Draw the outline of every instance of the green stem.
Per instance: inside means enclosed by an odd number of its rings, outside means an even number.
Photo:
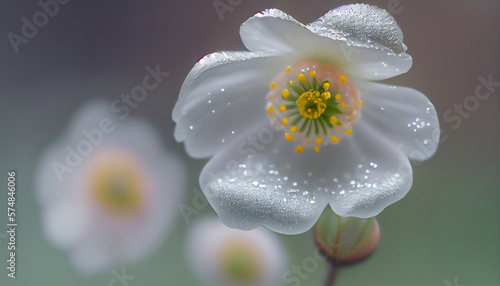
[[[338,275],[338,271],[339,269],[334,263],[330,263],[330,266],[325,286],[334,286]]]

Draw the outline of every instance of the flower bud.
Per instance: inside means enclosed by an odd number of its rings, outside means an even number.
[[[351,264],[359,262],[367,258],[374,252],[378,245],[380,236],[379,224],[375,218],[362,219],[353,217],[341,217],[335,214],[328,207],[323,213],[315,226],[314,230],[315,240],[322,253],[335,264],[339,265]]]

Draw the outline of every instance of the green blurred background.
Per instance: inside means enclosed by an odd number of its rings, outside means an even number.
[[[354,1],[229,1],[238,4],[220,17],[213,5],[214,1],[97,1],[70,1],[26,44],[22,44],[16,55],[6,35],[10,32],[21,34],[21,17],[31,18],[40,8],[36,1],[2,0],[0,6],[0,155],[0,285],[107,285],[114,276],[111,269],[95,276],[82,276],[71,264],[66,253],[53,247],[43,236],[40,216],[41,210],[34,195],[34,177],[41,154],[63,131],[70,117],[91,98],[115,99],[141,82],[145,67],[158,64],[171,75],[132,111],[132,115],[147,119],[157,128],[166,146],[184,156],[190,172],[185,204],[191,205],[198,174],[206,161],[187,158],[182,145],[174,142],[171,112],[184,78],[198,59],[215,50],[244,50],[238,34],[240,24],[256,13],[268,8],[279,8],[304,23],[311,22],[333,8]],[[415,62],[411,71],[388,82],[418,89],[428,96],[437,109],[446,139],[434,157],[414,169],[414,184],[408,195],[401,201],[389,207],[378,216],[382,232],[381,243],[375,254],[363,264],[340,271],[338,285],[500,285],[500,113],[499,86],[459,123],[444,120],[444,114],[475,94],[479,75],[500,83],[500,1],[469,1],[381,0],[364,2],[387,9],[396,19],[404,34],[404,41]],[[124,265],[127,273],[136,277],[127,285],[204,285],[193,274],[186,261],[184,242],[188,226],[180,215],[177,224],[158,251],[148,258],[133,265]],[[5,235],[7,219],[7,170],[17,170],[18,271],[16,280],[8,278],[5,266],[8,256]],[[279,236],[289,256],[288,269],[314,254],[311,231],[297,236]],[[301,285],[323,285],[328,265],[322,263]],[[208,206],[199,216],[215,214]]]

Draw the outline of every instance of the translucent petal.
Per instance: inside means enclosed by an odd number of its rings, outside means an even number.
[[[277,9],[269,9],[255,15],[242,24],[240,28],[240,35],[244,44],[250,51],[274,53],[275,54],[292,53],[299,48],[305,49],[309,38],[311,38],[311,33],[306,26],[302,24],[289,15]]]
[[[200,177],[200,183],[205,194],[220,217],[228,226],[244,229],[250,229],[262,225],[281,233],[292,234],[304,232],[314,224],[327,203],[331,204],[333,210],[338,214],[344,216],[370,217],[378,214],[382,209],[403,197],[410,188],[412,180],[411,166],[406,155],[390,142],[366,126],[356,124],[353,130],[354,134],[345,138],[337,145],[322,146],[319,154],[308,148],[301,155],[295,152],[295,145],[286,141],[282,132],[260,137],[267,139],[256,143],[244,142],[229,147],[215,156],[205,167]],[[254,137],[259,138],[258,132]]]
[[[401,30],[392,16],[385,10],[377,7],[364,4],[353,4],[339,7],[330,11],[322,17],[308,25],[309,29],[319,35],[333,39],[345,39],[350,46],[362,47],[376,49],[387,49],[391,50],[395,53],[402,53],[407,49],[403,42],[403,35]]]
[[[289,165],[272,153],[281,151],[278,146],[283,144],[284,138],[275,138],[269,146],[258,142],[255,146],[264,147],[264,151],[259,151],[258,155],[248,158],[248,153],[257,151],[248,140],[235,145],[228,147],[216,155],[207,163],[200,176],[200,184],[207,198],[223,222],[230,227],[248,230],[263,225],[274,231],[287,234],[295,234],[305,232],[313,226],[327,203],[321,193],[317,195],[298,186],[293,177],[287,177],[290,168],[297,167]],[[259,138],[256,133],[255,138]]]
[[[394,143],[412,160],[423,161],[434,155],[438,147],[440,131],[438,117],[435,108],[426,96],[418,91],[410,88],[388,85],[377,83],[359,81],[354,83],[358,89],[361,99],[364,103],[362,110],[362,116],[360,120]]]
[[[330,161],[334,160],[341,164],[335,164],[334,171],[330,176],[334,183],[334,188],[330,202],[332,209],[341,216],[351,216],[365,218],[376,216],[386,207],[404,197],[412,185],[412,171],[410,163],[406,155],[391,142],[380,135],[368,125],[358,122],[353,129],[353,135],[343,140],[338,147],[332,150]]]
[[[266,118],[265,99],[270,84],[280,72],[286,68],[287,63],[280,57],[270,57],[266,54],[245,52],[222,52],[209,55],[202,59],[193,69],[188,76],[181,90],[179,99],[173,111],[173,118],[176,123],[175,136],[178,141],[185,141],[186,150],[192,157],[206,157],[212,155],[243,135],[244,131],[260,120]]]
[[[413,63],[410,56],[403,52],[406,48],[402,42],[401,31],[391,16],[384,18],[386,12],[375,7],[364,5],[350,5],[360,8],[357,14],[353,13],[351,18],[347,17],[348,13],[341,9],[332,10],[324,16],[309,25],[305,26],[280,10],[273,9],[262,12],[243,23],[240,30],[242,41],[249,50],[279,54],[287,54],[290,62],[308,59],[316,59],[331,63],[351,75],[372,80],[379,80],[389,78],[407,72]],[[362,17],[362,12],[369,13],[367,17],[381,18],[379,25],[358,20]],[[396,52],[390,48],[395,49],[401,53]]]

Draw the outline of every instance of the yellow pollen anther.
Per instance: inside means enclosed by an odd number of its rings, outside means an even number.
[[[292,68],[288,67],[285,69],[286,73],[290,73],[291,71],[291,69]]]
[[[271,82],[270,87],[273,91],[276,87],[277,86],[273,83],[272,84]]]
[[[279,108],[280,113],[281,112],[285,112],[286,110],[286,106],[285,105],[281,105]]]
[[[323,88],[326,92],[328,90],[330,86],[329,82],[327,82],[323,84]]]
[[[297,129],[297,127],[296,126],[292,126],[290,129],[291,134],[292,133],[296,133]]]
[[[320,137],[318,137],[315,141],[316,144],[322,144],[322,138]]]
[[[315,70],[312,70],[309,74],[309,78],[313,78],[316,74]]]
[[[329,100],[327,99],[331,98],[331,94],[329,92],[325,92],[322,94],[325,98],[325,100]]]
[[[338,120],[336,116],[331,116],[330,119],[330,123],[334,125],[337,124]]]
[[[306,140],[306,144],[310,144],[310,140]]]
[[[345,104],[347,103],[344,102],[340,103],[339,107],[340,105],[340,108],[343,108],[347,105]]]
[[[335,99],[337,101],[339,101],[341,99],[341,95],[340,94],[336,94]]]
[[[361,101],[358,103],[362,106],[364,103],[365,102]]]
[[[282,91],[282,95],[283,99],[289,98],[288,97],[290,94],[290,92],[286,89]]]
[[[333,136],[332,139],[332,143],[337,144],[339,141],[339,139],[335,136]]]
[[[274,106],[272,106],[268,108],[267,111],[269,115],[273,115],[274,112],[273,107]]]
[[[293,87],[293,81],[289,81],[289,86],[292,87]]]
[[[297,153],[302,153],[303,151],[303,147],[301,146],[297,146],[295,150]]]
[[[289,123],[287,118],[285,118],[282,120],[282,124],[285,126],[289,125],[287,124]]]
[[[350,136],[352,135],[352,130],[347,130],[346,133],[349,137]]]
[[[286,134],[285,137],[287,141],[291,142],[293,140],[293,136],[289,135],[291,134]]]
[[[320,147],[319,146],[315,146],[314,149],[317,153],[318,152],[320,151]]]
[[[341,84],[345,84],[347,82],[347,78],[344,76],[340,76],[339,80]]]
[[[306,79],[306,76],[303,74],[299,74],[297,77],[297,78],[299,82],[305,90],[309,90],[310,88],[309,84]]]

